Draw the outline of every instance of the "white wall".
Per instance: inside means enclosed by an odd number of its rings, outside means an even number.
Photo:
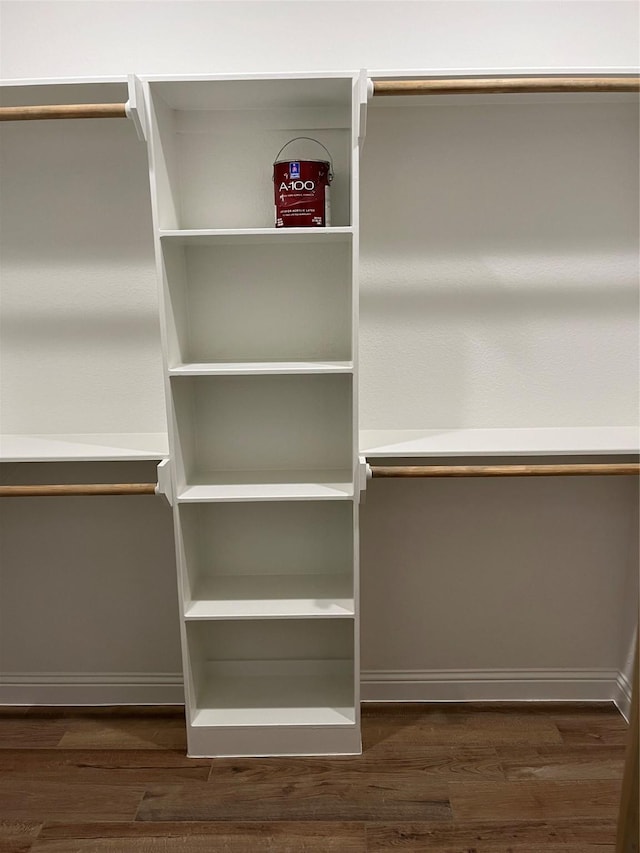
[[[362,176],[362,426],[384,427],[632,424],[637,414],[637,114],[629,103],[582,103],[566,98],[561,105],[544,103],[371,109]],[[630,644],[637,591],[637,491],[630,481],[374,483],[362,512],[363,665],[376,690],[388,675],[418,671],[423,679],[494,678],[507,671],[538,680],[538,695],[554,695],[553,678],[594,687],[622,667]],[[156,431],[163,428],[163,403],[145,154],[128,122],[109,121],[3,127],[3,317],[1,387],[4,432]],[[0,75],[13,78],[234,71],[314,70],[344,68],[585,67],[629,66],[638,63],[638,8],[634,2],[479,2],[195,3],[191,2],[0,3]],[[133,572],[149,580],[156,562],[164,578],[151,608],[142,583],[132,588],[128,572],[112,579],[111,593],[131,602],[119,619],[127,642],[93,658],[96,672],[157,673],[157,684],[178,664],[174,590],[166,580],[171,564],[168,513],[113,509],[104,515],[91,503],[92,532],[75,555],[78,523],[52,504],[35,515],[27,503],[11,507],[11,538],[4,551],[2,587],[21,603],[46,567],[61,570],[59,555],[52,561],[52,530],[64,544],[71,578],[86,567],[91,542],[99,553],[105,536],[127,540]],[[27,607],[20,611],[22,632],[38,641],[30,650],[12,651],[6,639],[17,623],[5,620],[0,671],[86,671],[69,644],[69,632],[55,632]],[[59,592],[71,614],[87,607],[87,588],[69,583]],[[136,636],[154,636],[160,611],[166,632],[147,657],[140,657]],[[104,615],[86,625],[89,647],[109,642]],[[147,563],[152,542],[163,542],[162,555]],[[99,559],[92,564],[98,586],[106,569]],[[28,530],[35,538],[23,552],[19,543]]]
[[[633,103],[587,103],[570,99],[552,102],[506,103],[498,98],[480,105],[371,108],[362,168],[361,417],[365,428],[401,428],[586,426],[633,425],[638,418],[638,110]]]
[[[373,481],[362,511],[362,641],[365,696],[387,696],[390,689],[406,698],[500,698],[553,696],[593,699],[613,672],[624,667],[637,611],[638,537],[638,484],[628,478],[561,478],[552,485],[539,479],[476,481]],[[508,688],[494,683],[498,679],[509,681]],[[455,688],[442,681],[457,680]]]
[[[178,2],[6,2],[2,2],[2,56],[0,71],[3,77],[33,77],[111,75],[137,71],[149,73],[204,73],[233,71],[324,70],[367,67],[376,69],[550,66],[597,67],[635,65],[638,61],[638,8],[633,0],[592,2],[528,0],[487,0],[416,2],[322,2],[192,2],[185,0]]]
[[[1,299],[0,380],[2,433],[91,433],[162,432],[166,430],[146,147],[138,142],[132,122],[113,119],[101,121],[5,123],[0,152],[1,205],[0,214]],[[126,100],[126,87],[119,85],[95,92],[96,99]],[[9,93],[14,101],[21,95]]]
[[[53,694],[58,701],[67,703],[181,701],[180,658],[171,510],[163,500],[152,496],[106,497],[26,498],[5,500],[0,515],[0,701],[51,703]],[[155,463],[13,463],[0,466],[0,483],[150,482],[155,476]]]

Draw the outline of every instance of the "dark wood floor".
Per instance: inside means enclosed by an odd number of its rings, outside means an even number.
[[[615,847],[615,830],[627,726],[613,706],[365,706],[363,712],[364,755],[352,758],[191,760],[185,757],[184,723],[181,708],[0,709],[0,853],[173,853],[191,851],[213,853],[372,853],[379,851],[425,851],[435,853],[610,853]]]

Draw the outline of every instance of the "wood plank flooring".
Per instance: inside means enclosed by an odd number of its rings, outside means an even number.
[[[420,851],[442,853],[613,853],[627,726],[613,705],[523,705],[364,705],[362,757],[294,759],[187,759],[182,709],[173,707],[72,709],[0,708],[0,853],[268,853],[378,853],[382,851]]]

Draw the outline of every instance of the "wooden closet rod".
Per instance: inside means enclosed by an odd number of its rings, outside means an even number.
[[[517,77],[449,78],[437,78],[404,80],[373,80],[373,96],[429,95],[535,93],[600,92],[640,92],[640,77],[593,76],[587,77],[571,77],[543,76],[531,77],[521,76]]]
[[[488,465],[477,466],[461,465],[392,466],[371,466],[371,474],[373,478],[483,477],[559,476],[622,475],[640,475],[640,463],[578,463],[573,464]]]
[[[80,484],[58,485],[28,485],[0,486],[0,497],[31,497],[64,496],[120,495],[152,495],[156,493],[156,483],[136,483],[134,484]]]
[[[38,120],[45,119],[70,119],[93,118],[127,118],[126,103],[108,103],[106,104],[83,104],[28,106],[0,107],[0,121]]]

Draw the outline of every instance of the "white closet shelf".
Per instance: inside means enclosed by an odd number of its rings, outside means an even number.
[[[192,726],[278,726],[353,725],[355,721],[353,675],[353,665],[351,660],[262,660],[258,661],[226,661],[205,663],[200,672],[207,682],[200,689],[192,721]]]
[[[403,458],[437,456],[598,455],[630,455],[640,453],[640,429],[635,427],[569,427],[565,428],[531,428],[424,430],[360,430],[360,454],[370,457]],[[163,433],[134,433],[116,434],[87,433],[83,434],[47,434],[29,435],[7,434],[0,437],[0,462],[138,461],[165,459],[168,455],[167,435]],[[257,482],[238,482],[238,478],[246,479],[240,472],[215,472],[208,480],[186,487],[180,497],[181,501],[235,500],[252,499],[250,494],[240,495],[255,486],[258,499],[264,496],[265,489],[274,493],[269,496],[275,500],[301,497],[301,489],[306,497],[348,497],[353,495],[351,483],[341,481],[350,479],[350,471],[329,472],[281,472],[288,482],[261,482],[260,478],[275,474],[271,472],[245,476]],[[260,375],[298,373],[351,373],[352,362],[259,362],[252,363],[186,364],[171,369],[170,374],[175,376],[206,375]],[[221,478],[228,475],[231,480],[223,483]],[[206,495],[209,485],[213,495]],[[313,482],[319,475],[322,482]],[[228,488],[229,495],[220,493]]]
[[[386,430],[360,430],[360,453],[368,457],[402,458],[438,456],[481,456],[624,455],[640,453],[640,430],[636,427],[579,427],[557,428],[544,428]]]
[[[283,575],[225,575],[204,579],[195,587],[192,601],[186,604],[185,615],[186,620],[293,618],[348,616],[354,615],[353,579],[347,574],[327,574],[297,575],[287,574]]]
[[[196,229],[162,230],[158,232],[162,241],[182,245],[234,245],[275,243],[276,245],[290,243],[349,242],[353,234],[353,229],[350,225],[341,227],[311,228],[260,228],[226,229]]]
[[[332,373],[352,373],[354,368],[352,361],[336,361],[326,360],[320,361],[303,360],[299,361],[243,362],[209,362],[180,364],[169,369],[169,376],[214,376],[237,375],[262,375]]]
[[[87,433],[83,434],[49,434],[27,435],[8,434],[0,437],[0,462],[31,462],[122,461],[160,460],[168,457],[168,442],[166,433],[150,433],[100,434]]]
[[[219,471],[204,473],[192,478],[190,483],[182,488],[178,494],[178,503],[225,501],[276,500],[299,500],[346,499],[353,498],[354,492],[352,473],[349,469],[328,470],[315,470],[258,471],[254,472],[236,471]]]
[[[144,75],[143,79],[148,81],[154,94],[160,96],[170,108],[180,110],[248,110],[313,109],[344,108],[348,106],[355,72],[324,72],[320,73],[283,73],[267,77],[263,75],[185,75],[169,78],[163,75]]]

